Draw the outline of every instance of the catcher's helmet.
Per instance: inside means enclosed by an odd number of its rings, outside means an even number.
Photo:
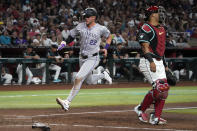
[[[151,6],[145,10],[145,21],[148,21],[149,18],[152,13],[158,13],[158,11],[159,7],[157,6]]]
[[[96,16],[97,18],[97,12],[95,8],[86,8],[84,11],[83,15],[85,18],[89,18],[91,16]]]
[[[160,16],[159,21],[161,23],[165,22],[165,18],[166,18],[165,14],[165,10],[164,7],[160,6],[151,6],[145,10],[145,21],[148,21],[149,18],[152,13],[159,13],[159,18]]]

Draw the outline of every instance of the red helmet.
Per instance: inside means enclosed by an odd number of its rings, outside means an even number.
[[[151,6],[145,10],[148,10],[146,11],[152,12],[156,12],[154,13],[158,12],[159,7],[157,6]]]
[[[152,13],[159,13],[160,19],[160,21],[159,19],[160,23],[163,23],[165,20],[166,16],[165,15],[165,11],[164,7],[160,6],[152,6],[148,7],[145,11],[145,18],[146,22]]]
[[[154,13],[158,13],[159,7],[157,6],[152,6],[148,7],[145,11],[145,20],[147,21],[151,14]]]

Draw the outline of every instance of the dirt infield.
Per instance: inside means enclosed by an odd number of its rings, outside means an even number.
[[[168,130],[166,131],[174,130],[172,131],[181,130],[197,130],[197,115],[185,114],[167,113],[163,113],[162,117],[168,120],[168,125],[161,125],[155,126],[148,124],[139,122],[137,117],[133,110],[134,105],[129,106],[114,106],[90,107],[76,108],[72,108],[67,112],[61,111],[63,110],[59,108],[49,109],[0,109],[0,131],[42,131],[38,128],[36,129],[32,129],[32,124],[35,122],[40,122],[45,124],[51,128],[51,131],[129,131],[131,130],[136,131],[157,130],[163,131]],[[23,90],[58,89],[69,89],[73,86],[69,85],[65,85],[60,84],[56,85],[44,85],[40,86],[36,85],[30,86],[22,86],[0,87],[0,91],[7,90]],[[103,88],[110,87],[114,88],[127,87],[143,87],[149,85],[145,83],[133,83],[129,84],[127,83],[123,84],[105,85],[87,86],[83,86],[83,88]],[[165,105],[165,109],[194,107],[197,108],[197,103],[180,103],[178,104],[169,104]],[[182,86],[187,85],[197,86],[197,83],[188,83],[178,83]]]
[[[52,131],[115,131],[144,130],[142,131],[149,130],[174,130],[172,131],[181,130],[197,130],[197,115],[180,114],[168,113],[163,113],[163,118],[168,120],[168,125],[161,125],[155,126],[148,124],[139,122],[137,117],[133,110],[133,106],[109,106],[111,107],[106,107],[72,108],[69,112],[65,112],[60,109],[30,109],[26,110],[22,109],[13,110],[15,109],[5,110],[0,110],[0,116],[1,114],[0,123],[0,130],[3,131],[7,130],[10,131],[25,131],[42,130],[40,129],[32,129],[31,125],[35,122],[40,122],[44,123],[50,127]],[[197,103],[188,103],[186,104],[169,104],[165,106],[165,109],[170,109],[176,107],[188,107],[196,105]]]

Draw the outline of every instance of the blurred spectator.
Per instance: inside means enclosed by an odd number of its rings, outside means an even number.
[[[46,33],[46,31],[45,27],[41,26],[40,28],[40,32],[41,36],[45,33]]]
[[[59,46],[63,40],[63,38],[60,32],[57,36],[57,42]]]
[[[0,44],[5,45],[11,45],[11,38],[8,34],[7,30],[6,29],[0,37]]]
[[[3,33],[5,30],[4,22],[0,20],[0,34],[4,34]]]
[[[180,47],[185,47],[189,48],[190,46],[188,43],[187,39],[183,37],[185,36],[181,35],[178,39],[177,41],[177,45],[175,46]]]
[[[141,47],[139,43],[136,39],[136,36],[129,36],[128,42],[128,46],[134,48],[140,48]]]
[[[170,35],[166,37],[166,47],[175,47],[176,46],[176,42],[172,35],[170,33]]]
[[[52,36],[51,43],[51,45],[58,45],[57,38],[56,36]]]
[[[65,41],[68,37],[69,33],[69,31],[67,25],[65,25],[64,24],[63,29],[61,33]]]
[[[11,37],[11,41],[12,45],[17,46],[18,45],[17,42],[18,37],[17,32],[18,31],[13,31]]]
[[[6,29],[9,35],[11,35],[13,31],[13,24],[12,26],[11,22],[7,22],[6,27]]]
[[[191,35],[191,38],[196,38],[197,40],[197,29],[196,27]]]
[[[131,16],[128,21],[128,23],[127,23],[130,28],[134,27],[136,25],[135,18],[134,20]]]
[[[23,12],[29,11],[30,13],[31,11],[31,7],[29,3],[30,2],[26,0],[25,3],[22,8]]]
[[[79,22],[77,18],[77,16],[73,16],[72,22],[73,20],[73,25],[76,26],[80,23]]]
[[[34,36],[37,36],[35,35],[39,33],[37,32],[36,31],[36,27],[32,27],[30,31],[29,30],[28,34],[30,38],[34,38]]]
[[[20,46],[27,46],[28,43],[26,39],[25,40],[22,33],[20,33],[18,38],[16,40],[16,44]]]
[[[40,25],[39,21],[36,17],[35,13],[33,12],[31,15],[30,20],[29,18],[29,23],[33,26],[39,26]]]
[[[36,34],[36,37],[33,41],[32,46],[43,46],[42,39],[41,38],[41,34]]]
[[[47,38],[47,34],[45,33],[42,34],[42,39],[41,40],[43,44],[43,46],[49,47],[50,45],[51,47],[51,39],[49,38]]]
[[[116,43],[117,44],[121,44],[126,43],[126,42],[122,36],[119,32],[120,31],[116,31],[116,33],[114,37],[114,39]]]

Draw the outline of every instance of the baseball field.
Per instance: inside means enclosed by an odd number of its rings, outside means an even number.
[[[182,130],[184,131],[189,130],[197,130],[197,83],[180,83],[175,87],[171,87],[162,117],[169,122],[165,125],[159,125],[155,126],[139,122],[137,116],[134,112],[133,109],[135,105],[139,104],[147,92],[150,88],[148,84],[139,83],[104,85],[84,85],[72,103],[69,111],[65,112],[56,104],[55,97],[66,98],[72,86],[63,84],[51,85],[14,86],[0,86],[0,131],[8,130],[9,131],[15,130],[16,131],[43,130],[39,128],[32,129],[32,124],[36,122],[43,123],[53,131],[63,131],[67,130],[72,131],[112,131],[147,130],[171,130],[175,131]],[[147,111],[150,113],[151,109]]]

